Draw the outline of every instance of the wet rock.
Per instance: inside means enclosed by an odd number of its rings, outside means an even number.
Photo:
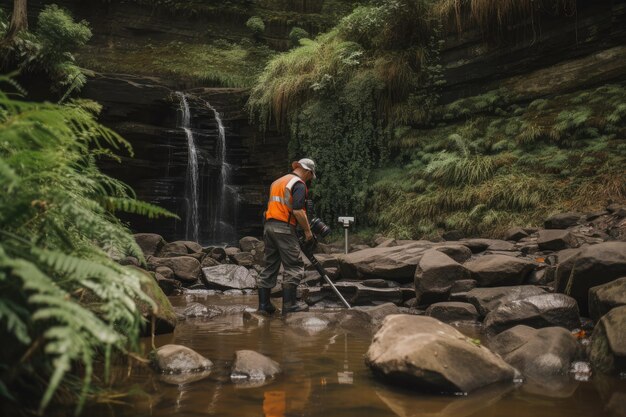
[[[592,334],[589,356],[593,367],[598,371],[611,374],[617,374],[626,372],[626,306],[621,306],[611,310],[599,320]]]
[[[245,293],[241,290],[237,289],[232,289],[228,290],[224,290],[223,293],[225,295],[242,295]]]
[[[209,255],[208,255],[204,257],[201,262],[201,268],[206,268],[215,266],[220,265],[220,262],[218,261],[214,258]]]
[[[309,336],[314,335],[331,328],[337,324],[337,313],[333,312],[327,312],[317,311],[315,312],[297,312],[288,314],[285,320],[285,324],[299,332]]]
[[[226,260],[227,255],[225,249],[221,247],[212,247],[207,253],[210,257],[218,261],[218,262],[222,262]]]
[[[590,288],[589,293],[589,310],[590,316],[593,320],[597,321],[612,309],[617,307],[626,305],[626,276],[606,284]]]
[[[222,311],[219,307],[215,306],[207,306],[196,302],[192,302],[186,306],[182,312],[182,315],[187,318],[211,318],[221,315]]]
[[[177,256],[179,257],[163,258],[151,257],[147,259],[148,266],[152,269],[162,266],[165,266],[171,269],[174,273],[174,278],[181,281],[181,282],[191,284],[197,282],[197,281],[201,274],[200,262],[195,258],[187,256]]]
[[[168,279],[174,279],[174,272],[171,268],[164,266],[160,266],[155,268],[155,273],[160,274],[163,278]]]
[[[211,370],[204,370],[206,371],[193,372],[170,374],[158,374],[158,380],[172,385],[183,385],[188,384],[202,380],[210,376],[211,374]]]
[[[514,227],[510,229],[505,233],[505,238],[503,238],[507,241],[518,241],[523,238],[528,237],[529,235],[525,230],[519,227]]]
[[[498,354],[508,363],[520,371],[524,377],[539,378],[568,374],[572,362],[580,357],[582,353],[575,337],[567,330],[561,327],[549,327],[537,329],[522,325],[518,325],[499,334],[490,341],[489,347]]]
[[[476,288],[468,292],[465,296],[466,300],[475,306],[481,317],[485,316],[490,312],[498,307],[500,304],[522,299],[537,295],[546,294],[545,290],[535,286],[527,285],[522,286],[499,287],[487,288]]]
[[[380,248],[380,247],[363,250],[349,254],[337,255],[339,263],[340,275],[345,279],[378,278],[390,279],[398,282],[405,283],[413,281],[416,268],[419,261],[423,253],[428,247],[432,246],[432,242],[421,242],[417,241],[406,245]]]
[[[249,252],[240,252],[230,256],[231,261],[236,264],[239,265],[246,267],[252,267],[255,263],[256,262],[253,254]]]
[[[588,291],[592,287],[604,284],[626,275],[626,242],[606,242],[595,245],[584,247],[573,258],[566,261],[568,265],[561,268],[561,264],[557,269],[557,290],[564,288],[563,292],[573,297],[578,301],[582,315],[588,315]],[[566,277],[563,270],[570,269],[570,274]]]
[[[144,320],[144,325],[141,332],[141,336],[150,336],[152,332],[152,324],[154,321],[154,335],[163,334],[173,332],[176,326],[177,320],[176,315],[169,300],[160,287],[157,282],[147,271],[143,271],[133,267],[136,270],[143,274],[143,278],[141,282],[141,290],[154,302],[155,307],[142,300],[136,300],[137,307],[141,314]]]
[[[472,278],[476,280],[479,286],[492,287],[522,284],[530,273],[535,267],[535,263],[526,260],[504,255],[485,255],[474,260],[467,262],[464,266],[471,272]]]
[[[341,329],[354,333],[359,333],[365,330],[373,333],[378,330],[384,319],[389,315],[400,314],[402,310],[396,305],[392,303],[386,303],[381,305],[372,307],[357,307],[350,309],[341,310],[335,317]]]
[[[178,374],[178,373],[201,372],[212,368],[213,364],[210,360],[204,357],[193,350],[184,346],[172,344],[167,344],[159,348],[154,351],[152,360],[153,364],[160,372]]]
[[[362,285],[367,286],[365,287],[380,288],[388,288],[388,285],[386,280],[380,279],[369,279],[362,281]]]
[[[257,352],[250,350],[237,350],[235,354],[234,362],[231,371],[230,377],[232,382],[236,384],[240,384],[258,386],[262,385],[265,381],[270,379],[282,372],[280,365],[273,360]]]
[[[470,278],[470,273],[465,267],[455,261],[444,253],[434,249],[425,252],[420,261],[416,270],[414,285],[419,305],[446,300],[455,281]]]
[[[477,281],[472,279],[464,279],[462,280],[458,280],[454,282],[450,290],[451,294],[471,291],[472,289],[476,288],[477,284]]]
[[[471,303],[453,302],[442,302],[433,304],[426,309],[425,315],[432,317],[446,323],[462,321],[477,321],[478,317],[478,313],[475,307]]]
[[[225,264],[202,269],[202,273],[201,280],[208,288],[224,290],[235,289],[256,288],[256,280],[252,275],[247,268],[238,265]]]
[[[180,281],[172,279],[165,278],[161,275],[159,273],[155,273],[155,276],[157,283],[165,295],[173,295],[181,291],[182,287]]]
[[[577,246],[577,242],[574,236],[568,230],[541,230],[538,234],[537,244],[540,251],[557,251]]]
[[[166,243],[164,239],[160,235],[156,234],[148,233],[139,233],[133,235],[136,242],[143,252],[145,257],[152,256],[158,253],[161,249]]]
[[[563,294],[543,294],[529,297],[500,304],[497,308],[491,311],[485,318],[484,325],[486,329],[492,332],[499,333],[517,325],[522,324],[535,328],[539,328],[555,326],[564,327],[571,330],[580,327],[580,320],[577,303],[574,299]]]
[[[224,251],[227,257],[229,258],[238,253],[242,251],[237,247],[228,247],[224,249]]]
[[[365,357],[366,364],[371,368],[375,375],[389,382],[401,384],[405,387],[422,391],[439,392],[470,392],[482,387],[501,381],[512,381],[517,371],[485,347],[477,345],[452,327],[433,318],[408,315],[391,315],[385,319],[380,329],[375,335]]]
[[[575,212],[567,212],[554,215],[545,220],[544,225],[545,229],[567,229],[568,227],[575,226],[581,218],[582,214]]]
[[[165,244],[158,254],[158,257],[163,258],[173,257],[184,256],[188,255],[189,253],[188,249],[184,242],[180,241],[175,241],[177,242],[172,242]]]
[[[368,287],[359,283],[355,282],[340,281],[335,283],[336,287],[342,295],[350,304],[355,306],[370,305],[376,302],[391,302],[397,304],[402,303],[403,299],[402,291],[398,288],[376,288]],[[332,299],[337,297],[329,285],[325,284],[322,288],[322,292],[327,294],[327,298]]]
[[[254,262],[258,264],[262,264],[264,260],[265,246],[264,242],[254,237],[247,236],[239,240],[239,244],[242,251],[251,253],[254,258]]]
[[[186,287],[188,291],[189,290],[208,290],[206,286],[203,283],[199,282]]]
[[[455,261],[459,263],[463,263],[471,258],[472,254],[471,250],[467,246],[459,244],[447,244],[438,246],[434,247],[434,249],[445,254],[451,258]]]

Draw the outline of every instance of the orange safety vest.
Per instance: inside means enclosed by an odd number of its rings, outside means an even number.
[[[268,208],[265,216],[266,220],[272,219],[285,222],[295,226],[296,224],[296,220],[292,213],[292,209],[293,199],[291,190],[297,182],[305,183],[301,178],[294,174],[288,174],[273,182],[270,189],[270,194],[268,204]]]

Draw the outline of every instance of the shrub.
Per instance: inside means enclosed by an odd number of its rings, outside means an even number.
[[[259,37],[264,33],[265,29],[265,24],[261,18],[257,16],[253,16],[246,21],[246,27],[252,32],[253,36],[258,37]]]
[[[299,27],[293,27],[290,32],[289,34],[289,38],[293,46],[299,46],[300,44],[300,40],[306,38],[306,39],[310,38],[310,35],[306,30]]]

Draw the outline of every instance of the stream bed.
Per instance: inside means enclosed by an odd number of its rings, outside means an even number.
[[[135,369],[124,383],[131,390],[142,391],[124,404],[88,407],[85,416],[198,416],[205,415],[224,416],[263,416],[267,417],[306,416],[334,417],[387,416],[513,417],[520,416],[546,417],[607,416],[626,416],[626,380],[594,375],[590,381],[578,381],[571,375],[557,380],[517,383],[491,386],[468,395],[442,396],[420,394],[401,387],[390,387],[373,378],[363,359],[372,335],[365,329],[346,330],[323,328],[296,328],[286,325],[280,317],[263,320],[245,320],[243,312],[210,318],[189,318],[179,323],[174,333],[155,337],[156,347],[171,343],[188,346],[215,363],[210,374],[197,381],[180,384],[170,376],[157,374],[147,368]],[[255,350],[279,362],[283,369],[282,375],[263,386],[234,385],[230,380],[229,369],[235,351],[242,349]],[[169,298],[178,312],[193,301],[209,306],[247,306],[254,308],[257,302],[257,295],[239,296],[211,295],[199,292]],[[458,329],[472,334],[477,329]],[[151,342],[148,338],[145,342],[148,349]]]

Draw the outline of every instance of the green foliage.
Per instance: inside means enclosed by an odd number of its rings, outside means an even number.
[[[303,39],[308,39],[310,38],[310,34],[304,29],[299,27],[293,27],[290,32],[289,34],[289,38],[293,46],[299,46],[300,44],[300,40]]]
[[[86,21],[74,22],[70,14],[66,11],[53,4],[45,6],[38,16],[37,25],[34,32],[21,31],[9,46],[5,46],[5,56],[1,63],[5,70],[16,68],[23,72],[30,72],[35,73],[42,72],[46,73],[52,83],[54,88],[65,91],[66,95],[75,89],[80,89],[86,82],[86,77],[82,69],[76,64],[75,59],[71,52],[85,45],[91,37],[91,31]],[[0,23],[0,31],[3,31],[4,24]]]
[[[261,18],[257,16],[253,16],[246,21],[246,27],[252,32],[254,36],[258,37],[262,35],[265,30],[265,24]]]
[[[142,320],[135,304],[138,300],[153,305],[140,287],[145,277],[134,270],[116,264],[108,254],[143,256],[132,236],[109,210],[119,208],[150,215],[172,215],[162,210],[134,200],[127,186],[102,174],[96,166],[96,157],[104,147],[129,150],[129,144],[116,134],[96,122],[89,103],[77,102],[66,105],[26,102],[12,99],[0,91],[0,185],[0,289],[0,335],[5,346],[0,355],[0,371],[5,399],[37,406],[32,400],[36,397],[40,414],[60,391],[75,396],[79,411],[90,390],[95,371],[94,364],[106,351],[105,360],[110,360],[111,352],[126,352],[139,349],[138,338]],[[70,371],[77,372],[82,379],[78,392],[72,390]]]

